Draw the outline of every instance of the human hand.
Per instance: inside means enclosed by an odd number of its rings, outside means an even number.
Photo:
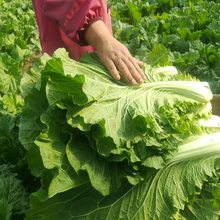
[[[90,27],[87,31],[85,37],[88,43],[94,47],[97,51],[99,57],[101,61],[108,69],[113,78],[120,81],[120,73],[131,85],[135,85],[137,83],[141,84],[146,80],[146,76],[141,69],[143,63],[132,56],[126,47],[114,38],[109,32],[105,25],[102,21],[98,21],[93,24]]]
[[[120,80],[120,74],[125,78],[125,80],[131,84],[131,85],[135,85],[137,83],[141,84],[142,83],[146,80],[146,77],[140,67],[144,66],[143,65],[142,61],[137,60],[133,57],[131,55],[127,48],[113,37],[109,35],[108,39],[104,39],[104,41],[99,44],[98,44],[96,49],[98,54],[101,61],[108,69],[113,78],[117,79],[115,80]],[[119,75],[118,70],[120,73]]]

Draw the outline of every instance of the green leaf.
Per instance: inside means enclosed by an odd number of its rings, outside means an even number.
[[[153,49],[151,53],[150,53],[148,57],[147,62],[148,63],[153,66],[169,66],[171,65],[168,58],[168,52],[167,50],[163,45],[159,44],[160,45],[155,44]]]
[[[0,213],[0,219],[5,220],[10,220],[11,218],[12,212],[12,208],[13,208],[12,204],[8,204],[7,200],[3,198],[1,198],[0,201],[0,208],[1,206]]]
[[[47,126],[47,129],[41,131],[40,135],[35,139],[34,143],[39,147],[44,166],[48,169],[52,169],[56,167],[60,167],[62,165],[62,161],[65,153],[65,144],[64,146],[65,136],[60,129],[57,129],[57,125],[61,127],[64,122],[65,117],[63,116],[66,114],[58,109],[56,110],[58,111],[54,111],[48,108],[41,116],[40,118],[41,122]]]
[[[88,173],[90,181],[93,187],[99,191],[103,195],[108,195],[112,192],[117,190],[121,185],[121,179],[125,173],[123,165],[120,167],[114,163],[110,163],[107,161],[99,157],[93,149],[92,151],[91,145],[88,141],[86,137],[80,134],[70,141],[67,146],[67,156],[70,163],[76,172],[80,174],[80,171],[84,170]]]
[[[204,185],[202,189],[203,190],[198,190],[191,196],[184,209],[180,212],[182,216],[183,216],[187,219],[209,219],[218,220],[220,215],[220,206],[219,197],[220,193],[219,174],[218,177],[213,179],[209,179]]]
[[[50,198],[57,194],[58,193],[65,192],[70,189],[75,188],[87,183],[89,181],[88,177],[86,173],[80,173],[80,175],[76,173],[76,171],[71,167],[69,162],[66,157],[65,157],[63,161],[62,167],[59,168],[57,173],[53,178],[49,186],[48,193],[48,197]]]
[[[185,203],[194,192],[196,187],[201,189],[208,176],[213,177],[215,172],[215,162],[219,163],[218,159],[212,158],[206,159],[196,160],[173,164],[157,172],[153,171],[149,171],[146,180],[135,186],[124,184],[121,189],[107,197],[102,196],[87,185],[80,187],[58,195],[44,202],[40,202],[38,198],[33,194],[31,198],[31,208],[27,213],[26,219],[42,219],[46,218],[53,219],[58,219],[62,216],[64,216],[66,220],[82,219],[93,220],[104,219],[108,220],[112,219],[122,219],[126,220],[133,219],[149,219],[156,220],[162,219],[167,220],[172,218],[177,219],[180,210],[184,209]],[[60,207],[65,204],[65,208],[57,208]],[[199,214],[201,209],[195,211]]]
[[[19,138],[24,147],[28,150],[27,158],[32,174],[38,177],[40,175],[45,171],[40,153],[39,147],[34,143],[35,140],[39,135],[41,131],[42,130],[46,128],[46,126],[40,121],[40,117],[43,112],[46,111],[47,107],[48,107],[48,103],[45,96],[45,92],[41,89],[45,87],[45,83],[43,79],[40,84],[43,87],[39,90],[35,88],[33,90],[28,97],[25,97],[25,104],[23,112],[24,117],[22,117],[20,123],[19,128]],[[29,88],[29,80],[28,82],[28,83],[24,85]]]
[[[5,218],[2,219],[12,219],[13,216],[18,215],[23,215],[29,207],[29,203],[28,194],[25,190],[23,186],[21,181],[16,177],[16,174],[10,173],[12,172],[5,174],[2,170],[3,166],[0,166],[1,171],[0,174],[0,206],[1,208],[0,215],[4,214],[4,210],[5,212]]]
[[[15,116],[22,112],[23,106],[24,106],[24,102],[23,98],[15,93],[11,93],[6,95],[5,95],[1,98],[0,96],[0,114],[3,115],[9,114],[13,116]]]
[[[26,151],[18,139],[18,135],[17,120],[19,120],[19,116],[15,118],[8,114],[9,115],[0,116],[0,165],[5,163],[6,164],[11,164],[15,165],[21,160],[25,157]]]

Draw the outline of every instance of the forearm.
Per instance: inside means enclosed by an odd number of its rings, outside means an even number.
[[[113,37],[104,23],[100,20],[101,21],[97,21],[90,26],[87,31],[85,35],[85,39],[89,45],[90,45],[95,49],[97,50],[99,46],[104,44],[108,43],[108,39]]]

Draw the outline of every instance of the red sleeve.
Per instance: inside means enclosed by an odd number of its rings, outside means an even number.
[[[98,20],[103,20],[103,15],[102,8],[98,0],[43,0],[43,14],[50,20],[57,24],[59,28],[63,31],[65,35],[76,43],[82,46],[88,45],[84,38],[85,33],[89,26],[93,23]]]

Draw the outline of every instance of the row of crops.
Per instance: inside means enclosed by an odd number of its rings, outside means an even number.
[[[29,61],[40,53],[40,44],[38,38],[38,31],[36,27],[35,15],[32,6],[32,2],[28,0],[10,1],[12,0],[0,0],[0,219],[24,219],[26,210],[29,208],[29,194],[39,188],[37,181],[31,174],[28,168],[26,157],[26,151],[20,142],[18,137],[20,116],[21,116],[24,103],[23,97],[20,94],[20,84],[23,74],[29,66]]]
[[[113,0],[108,0],[112,15],[113,32],[115,37],[127,47],[133,56],[153,66],[175,66],[180,72],[187,73],[209,83],[211,89],[214,94],[220,93],[220,12],[220,1],[187,0],[140,0],[136,1],[128,0],[117,1]],[[31,67],[34,59],[41,56],[40,51],[39,34],[37,29],[33,7],[31,0],[0,0],[0,219],[7,220],[23,220],[30,205],[29,196],[41,187],[40,178],[31,174],[28,165],[28,158],[26,149],[22,145],[19,138],[19,126],[25,103],[21,93],[21,81],[25,72]],[[207,176],[207,182],[213,181],[213,189],[208,183],[204,203],[200,202],[197,203],[204,212],[204,219],[219,219],[220,201],[219,179],[217,175],[212,181]],[[66,203],[70,199],[68,193],[63,193],[62,202],[62,210],[66,210],[70,204]],[[190,212],[190,203],[187,212],[192,214],[199,207],[193,207]],[[54,200],[48,200],[44,205],[52,206]],[[36,208],[38,204],[36,200],[32,198],[32,204]],[[196,195],[188,199],[191,203],[195,200]],[[65,219],[85,219],[79,216]],[[113,215],[109,214],[107,219],[115,219]],[[82,202],[79,206],[85,207],[87,202]],[[206,210],[205,206],[211,207],[212,210]],[[33,129],[28,132],[35,135]],[[90,219],[96,219],[91,213]],[[30,212],[28,219],[33,219]],[[195,193],[199,194],[199,187]],[[83,213],[80,208],[78,213]],[[97,201],[101,198],[96,196]],[[45,181],[44,187],[48,185]],[[187,215],[196,217],[191,214]],[[56,204],[60,208],[59,203]]]
[[[219,74],[220,70],[220,21],[219,16],[220,6],[219,1],[207,1],[195,0],[191,1],[185,0],[173,0],[125,1],[116,2],[110,0],[113,18],[113,30],[115,37],[125,44],[133,55],[142,60],[153,65],[174,65],[178,70],[187,72],[203,81],[209,82],[213,93],[220,93],[220,88]]]

